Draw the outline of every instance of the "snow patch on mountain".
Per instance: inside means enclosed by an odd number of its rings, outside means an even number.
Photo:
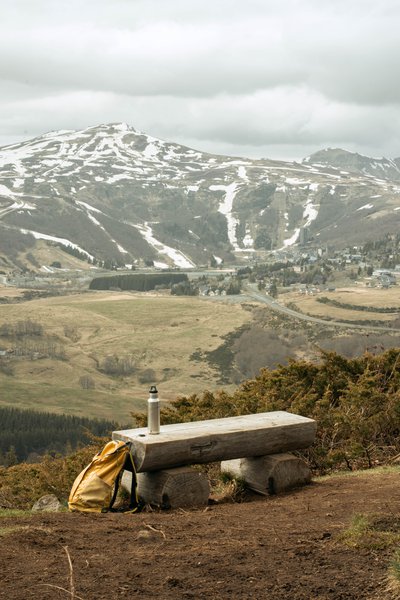
[[[127,250],[125,249],[119,244],[114,240],[112,240],[116,245],[119,251],[123,254],[128,254]]]
[[[283,241],[284,247],[287,247],[295,244],[297,241],[299,237],[300,232],[300,228],[296,228],[293,234],[290,238],[288,238]]]
[[[248,249],[253,248],[254,244],[254,241],[251,235],[251,232],[249,228],[246,228],[246,232],[244,237],[243,240],[243,244],[246,249]]]
[[[143,154],[145,157],[150,159],[158,155],[159,151],[159,148],[153,143],[149,143],[146,147],[143,152]]]
[[[97,219],[89,212],[87,212],[87,215],[90,220],[91,221],[102,230],[105,231],[105,229]]]
[[[242,165],[241,164],[238,168],[238,176],[243,180],[246,182],[250,181],[249,180],[247,175],[246,168]]]
[[[208,188],[212,191],[224,191],[225,195],[223,201],[219,204],[218,211],[225,216],[227,223],[228,238],[235,251],[240,250],[236,235],[236,228],[240,221],[232,214],[233,202],[237,191],[238,185],[234,182],[227,186],[221,185],[212,185]]]
[[[3,184],[0,184],[0,196],[14,197],[16,193]]]
[[[213,255],[214,260],[215,260],[217,265],[221,265],[223,263],[223,259],[222,258],[215,255]]]
[[[192,268],[196,265],[189,259],[183,253],[176,249],[165,245],[154,237],[152,229],[147,222],[141,225],[130,223],[133,227],[137,228],[145,240],[156,250],[159,255],[165,255],[169,257],[177,267],[184,268]]]
[[[92,260],[94,259],[94,256],[89,253],[78,245],[65,238],[61,238],[26,229],[20,229],[21,233],[26,234],[30,234],[36,239],[42,239],[57,242],[67,247],[70,247],[79,251]]]
[[[285,179],[286,183],[293,186],[293,185],[297,186],[298,185],[310,185],[310,182],[298,178],[286,177]]]
[[[311,223],[313,221],[317,218],[318,214],[318,211],[315,204],[314,205],[312,199],[308,199],[308,200],[304,207],[303,215],[303,219],[306,219],[306,224],[305,222],[304,227],[308,227]]]
[[[18,212],[22,212],[25,210],[29,211],[28,212],[32,210],[36,210],[37,208],[36,206],[28,202],[24,202],[22,201],[21,203],[17,202],[14,203],[10,208],[18,209]]]
[[[284,213],[285,227],[285,232],[289,231],[288,230],[289,222],[289,216],[288,212],[286,212]]]
[[[84,207],[85,208],[90,211],[101,214],[105,214],[102,211],[96,208],[85,202],[76,200],[76,204],[77,204]]]
[[[118,181],[126,179],[133,179],[133,177],[132,176],[127,174],[128,173],[125,173],[121,174],[117,174],[112,176],[107,179],[107,183],[110,184],[112,184]]]
[[[153,261],[154,265],[155,268],[162,269],[167,269],[169,268],[168,264],[164,262],[158,261],[154,260],[156,261]]]

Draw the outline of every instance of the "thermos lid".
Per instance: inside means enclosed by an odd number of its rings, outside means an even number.
[[[157,394],[158,392],[158,391],[155,385],[154,385],[150,387],[149,393],[152,394]]]

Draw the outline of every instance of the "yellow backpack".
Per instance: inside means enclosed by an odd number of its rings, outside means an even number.
[[[136,511],[138,507],[138,500],[136,486],[136,473],[130,450],[129,444],[121,441],[110,441],[105,446],[92,460],[90,464],[81,472],[75,480],[70,493],[68,504],[70,511],[95,512],[106,512],[111,509],[116,498],[121,477],[124,469],[132,472],[132,484],[129,510]]]

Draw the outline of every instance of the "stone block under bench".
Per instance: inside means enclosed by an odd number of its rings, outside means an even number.
[[[311,481],[311,472],[305,461],[289,453],[283,453],[264,456],[243,458],[225,461],[221,462],[221,471],[229,473],[233,476],[244,480],[249,488],[261,494],[274,494],[286,491],[290,489],[304,485]]]
[[[191,467],[180,467],[136,474],[137,476],[138,494],[145,503],[165,508],[174,508],[204,506],[208,504],[210,489],[208,478],[205,474]],[[125,470],[122,479],[122,485],[125,489],[130,490],[132,474]]]

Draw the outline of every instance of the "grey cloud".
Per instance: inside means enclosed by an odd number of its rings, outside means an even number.
[[[306,83],[328,97],[358,103],[387,103],[400,102],[400,87],[395,76],[399,46],[397,29],[388,15],[374,15],[374,19],[343,20],[344,15],[332,14],[329,19],[323,12],[308,10],[297,19],[289,14],[286,19],[270,13],[243,16],[241,20],[231,17],[226,21],[191,23],[176,21],[143,22],[136,28],[121,24],[107,27],[102,23],[89,26],[85,24],[58,24],[47,28],[45,23],[35,29],[6,30],[0,37],[0,51],[3,58],[0,75],[14,81],[52,85],[60,89],[81,89],[118,92],[135,96],[149,95],[206,96],[221,93],[244,93],[283,85]]]
[[[286,155],[317,145],[343,145],[375,150],[374,154],[399,155],[400,124],[399,120],[400,88],[396,76],[400,42],[397,33],[400,17],[400,4],[393,0],[335,0],[249,0],[245,4],[230,0],[169,0],[59,0],[55,3],[48,0],[16,0],[4,7],[0,24],[0,134],[2,140],[38,134],[51,129],[78,128],[109,121],[125,121],[156,136],[187,143],[232,151],[241,149],[253,155],[275,150]]]
[[[51,84],[61,89],[87,89],[128,93],[132,95],[160,95],[205,96],[218,93],[222,90],[228,92],[242,92],[277,86],[286,83],[300,83],[305,76],[304,67],[280,52],[278,39],[271,34],[270,39],[264,41],[264,32],[254,32],[253,22],[249,22],[245,25],[225,26],[217,27],[213,25],[206,28],[153,25],[135,32],[112,30],[106,36],[102,30],[75,30],[73,38],[68,28],[60,27],[50,30],[27,33],[22,31],[19,37],[14,34],[6,33],[0,37],[0,52],[4,58],[0,67],[0,76],[19,82],[33,82],[45,85]],[[242,33],[248,38],[236,42]]]
[[[254,146],[275,143],[295,143],[293,144],[351,142],[356,139],[362,144],[382,143],[390,136],[394,126],[399,125],[399,117],[397,109],[366,107],[324,101],[321,97],[307,89],[294,89],[278,89],[271,93],[259,94],[259,98],[250,96],[240,98],[218,99],[211,101],[196,102],[196,119],[192,120],[189,131],[199,139],[210,138],[220,141],[225,140],[230,143],[243,143]],[[286,98],[290,95],[295,106],[291,106]],[[179,118],[189,120],[182,112]]]

